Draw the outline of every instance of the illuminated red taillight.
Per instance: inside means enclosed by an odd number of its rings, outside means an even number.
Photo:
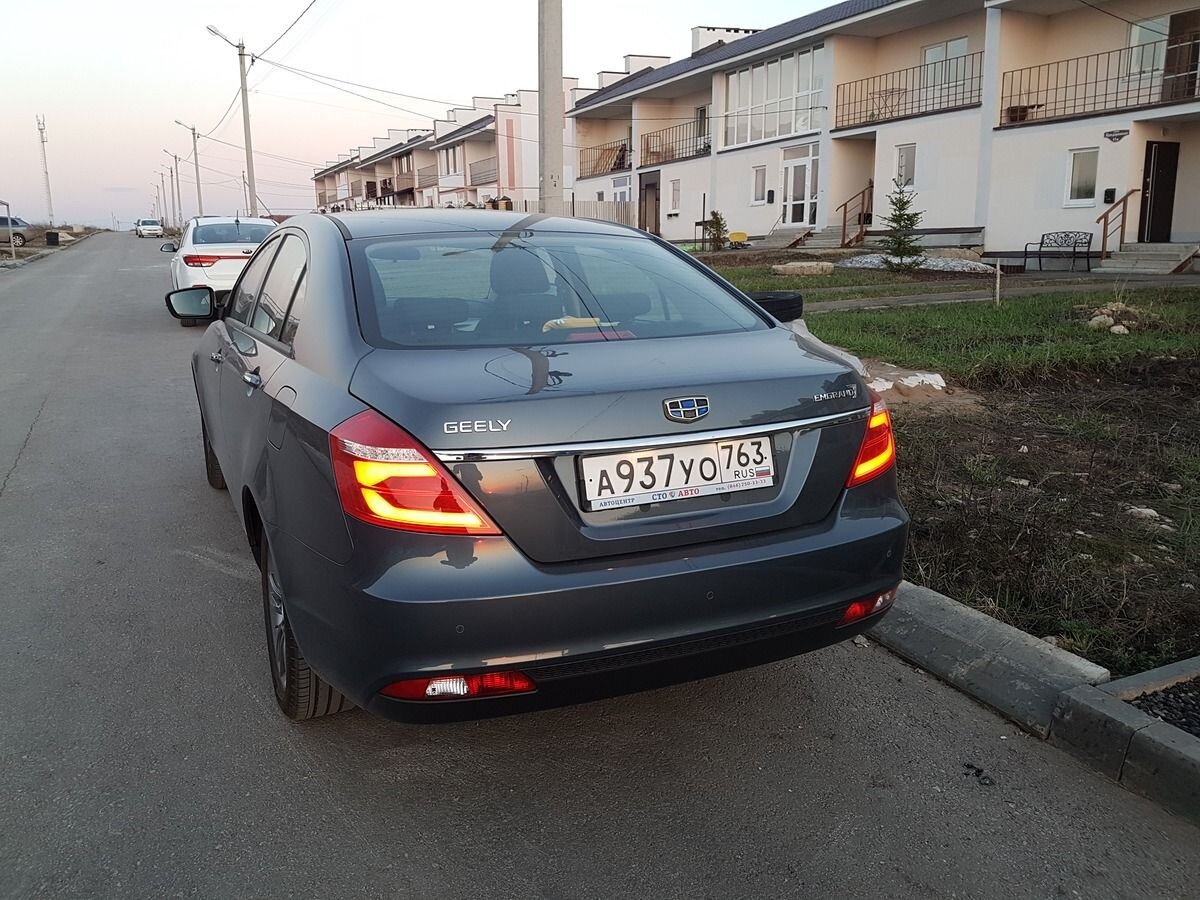
[[[884,473],[895,464],[895,446],[890,413],[885,403],[877,393],[870,391],[872,404],[865,433],[856,459],[847,482],[847,487],[854,487],[864,483]]]
[[[456,675],[440,675],[435,677],[407,679],[393,682],[382,689],[381,694],[392,698],[407,700],[451,700],[533,692],[537,687],[528,676],[518,670],[478,674]]]
[[[414,532],[465,535],[500,535],[500,531],[455,478],[436,458],[413,437],[374,410],[367,410],[341,423],[331,432],[330,443],[335,476],[343,509],[347,514],[367,523]]]
[[[839,624],[841,626],[847,625],[882,611],[892,605],[897,595],[897,588],[893,588],[886,591],[852,602],[846,609]]]

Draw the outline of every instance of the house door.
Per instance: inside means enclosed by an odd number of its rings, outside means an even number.
[[[783,207],[781,220],[783,224],[797,226],[813,226],[817,223],[818,143],[783,149]]]
[[[1140,242],[1163,243],[1171,241],[1172,222],[1180,146],[1178,142],[1147,142],[1144,168],[1139,236]]]
[[[639,176],[639,190],[638,227],[655,235],[660,235],[660,175],[658,171],[644,173]]]

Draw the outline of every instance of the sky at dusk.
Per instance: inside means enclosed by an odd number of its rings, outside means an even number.
[[[56,223],[109,224],[114,216],[123,224],[148,213],[168,151],[189,158],[192,138],[176,118],[212,136],[199,142],[206,213],[233,213],[243,205],[241,180],[244,162],[240,106],[230,106],[238,91],[237,52],[205,29],[209,24],[266,58],[315,73],[430,99],[415,99],[349,88],[410,112],[332,89],[260,61],[250,69],[249,81],[258,194],[274,212],[312,208],[312,169],[390,129],[428,126],[448,105],[536,86],[537,0],[461,0],[454,4],[352,0],[319,0],[269,53],[263,52],[307,4],[307,0],[211,0],[199,5],[130,0],[0,3],[0,31],[6,59],[6,87],[0,94],[0,199],[11,202],[14,214],[35,222],[47,220],[36,117],[44,115]],[[599,69],[620,69],[625,53],[687,56],[692,25],[764,28],[828,5],[824,0],[754,0],[736,5],[723,0],[564,0],[564,74],[592,87]],[[194,170],[190,161],[180,168],[184,214],[196,213]]]

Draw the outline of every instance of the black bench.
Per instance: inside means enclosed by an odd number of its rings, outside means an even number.
[[[1089,232],[1066,231],[1042,234],[1040,241],[1025,244],[1024,265],[1027,271],[1030,257],[1037,257],[1039,264],[1039,271],[1043,269],[1043,260],[1048,256],[1052,258],[1069,258],[1071,262],[1071,271],[1075,271],[1076,260],[1082,258],[1086,263],[1087,271],[1091,271],[1090,249],[1094,235]]]

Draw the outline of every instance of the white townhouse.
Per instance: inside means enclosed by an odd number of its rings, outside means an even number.
[[[851,0],[761,31],[693,28],[693,54],[672,63],[661,57],[626,57],[625,72],[600,74],[601,87],[578,100],[570,111],[579,147],[576,195],[607,199],[627,196],[637,204],[638,225],[674,241],[694,239],[697,222],[719,209],[732,229],[760,235],[782,230],[823,243],[854,244],[875,230],[895,178],[919,191],[926,242],[984,244],[991,253],[1013,254],[1044,232],[1066,230],[1092,232],[1095,250],[1128,243],[1200,243],[1200,206],[1193,201],[1200,183],[1200,10],[1186,9],[1187,0]]]

